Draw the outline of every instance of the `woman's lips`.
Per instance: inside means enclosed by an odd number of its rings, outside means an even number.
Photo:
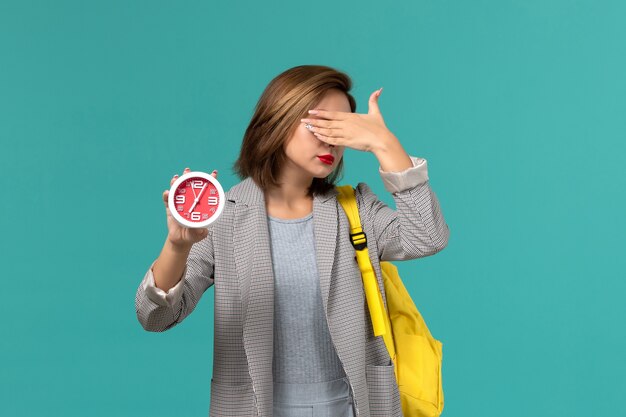
[[[332,165],[334,161],[334,157],[332,155],[328,154],[326,155],[321,155],[317,157],[324,163],[328,165]]]

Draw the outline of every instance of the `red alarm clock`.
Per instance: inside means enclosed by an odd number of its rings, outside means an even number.
[[[225,197],[223,189],[219,182],[212,175],[198,171],[194,171],[183,175],[176,180],[172,185],[169,192],[168,205],[170,211],[175,220],[185,227],[192,228],[201,228],[206,227],[218,218],[224,208],[225,202]]]

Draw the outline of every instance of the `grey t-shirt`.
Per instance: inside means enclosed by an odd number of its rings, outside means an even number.
[[[268,216],[274,276],[274,340],[273,373],[275,382],[302,383],[324,382],[344,377],[345,373],[332,343],[323,308],[316,261],[313,224],[313,212],[306,217],[297,219],[280,219]]]

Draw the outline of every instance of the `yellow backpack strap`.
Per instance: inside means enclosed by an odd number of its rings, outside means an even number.
[[[356,200],[355,191],[349,184],[342,186],[335,186],[339,193],[337,197],[345,211],[350,223],[351,230],[350,235],[352,243],[354,247],[362,277],[367,302],[373,327],[373,332],[376,337],[387,334],[387,327],[385,318],[386,312],[375,274],[369,258],[369,254],[367,246],[367,238],[362,229]]]

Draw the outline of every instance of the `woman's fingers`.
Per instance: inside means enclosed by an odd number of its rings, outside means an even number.
[[[208,229],[206,228],[199,228],[197,229],[190,229],[190,233],[192,233],[197,238],[205,238],[208,233]]]
[[[167,209],[168,203],[169,190],[165,190],[163,193],[163,200],[166,207]],[[178,178],[179,176],[180,175],[176,174],[171,178],[170,183],[170,188]]]

